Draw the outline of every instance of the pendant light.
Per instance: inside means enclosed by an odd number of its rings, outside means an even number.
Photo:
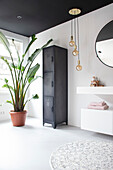
[[[76,70],[79,71],[83,70],[82,69],[82,66],[80,64],[80,60],[78,58],[78,65],[76,66]]]
[[[71,42],[70,40],[69,44],[72,48],[75,44],[74,40],[73,39],[73,20],[71,20]]]
[[[78,18],[76,20],[76,18],[72,20],[71,21],[71,41],[69,43],[70,46],[73,47],[74,47],[73,53],[72,51],[73,56],[78,56],[78,65],[76,67],[77,72],[78,71],[82,70],[82,66],[80,64],[79,49],[79,31]],[[75,15],[73,16],[80,14],[81,12],[81,10],[77,8],[72,8],[74,9],[69,10],[69,14],[71,15]],[[75,41],[73,39],[73,25],[74,27],[74,31],[75,39],[74,37]],[[78,43],[78,47],[77,45]]]
[[[74,20],[74,26],[75,40],[76,44],[77,44],[78,39],[77,35],[78,31],[76,17]],[[78,45],[74,45],[74,49],[72,53],[74,55],[72,56],[77,56],[79,53],[78,49],[77,51],[77,46]]]
[[[72,56],[77,56],[79,53],[79,51],[77,51],[77,47],[78,46],[74,45],[74,49],[72,53],[74,55]]]
[[[80,57],[78,52],[78,65],[77,64],[76,69],[77,71],[81,71],[82,70],[82,66],[80,64]],[[78,17],[77,20],[77,34],[78,46],[78,50],[79,52],[79,28]]]

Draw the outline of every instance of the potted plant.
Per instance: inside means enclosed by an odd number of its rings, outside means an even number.
[[[49,45],[52,40],[51,38],[45,45],[44,45],[40,48],[36,49],[28,58],[26,64],[24,64],[25,58],[26,55],[30,47],[34,42],[37,38],[33,35],[31,40],[26,49],[22,57],[20,57],[16,47],[15,45],[14,38],[12,41],[15,47],[15,49],[17,53],[18,59],[17,63],[15,63],[13,58],[12,53],[10,49],[10,45],[7,38],[5,36],[1,31],[0,34],[0,40],[5,47],[7,51],[8,51],[10,55],[11,63],[4,57],[1,57],[1,58],[7,65],[9,69],[11,76],[12,81],[12,85],[8,83],[10,82],[5,78],[5,83],[3,86],[4,88],[8,88],[11,97],[11,101],[9,100],[5,101],[8,103],[12,104],[13,106],[13,110],[10,111],[11,119],[14,127],[15,126],[24,126],[25,124],[27,110],[26,112],[25,107],[28,101],[29,101],[32,99],[37,99],[39,98],[38,94],[33,95],[30,99],[27,99],[25,98],[28,90],[30,86],[36,79],[40,77],[41,76],[36,76],[36,74],[40,66],[38,62],[35,66],[32,65],[34,61],[37,56],[42,50],[44,48]]]

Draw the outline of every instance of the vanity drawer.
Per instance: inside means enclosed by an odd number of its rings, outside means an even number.
[[[113,135],[113,111],[109,110],[101,110],[85,109],[81,109],[81,128],[83,129],[92,131],[96,132],[100,132],[101,133]]]

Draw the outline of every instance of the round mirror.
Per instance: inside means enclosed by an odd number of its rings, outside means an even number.
[[[112,21],[105,25],[100,32],[97,37],[95,46],[96,50],[97,56],[101,62],[107,66],[112,67],[113,69],[113,19]]]

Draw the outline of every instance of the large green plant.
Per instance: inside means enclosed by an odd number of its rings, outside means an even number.
[[[23,64],[25,59],[25,55],[26,55],[30,47],[37,38],[33,35],[31,40],[26,49],[24,54],[23,54],[21,59],[15,45],[14,40],[12,40],[13,43],[15,47],[16,53],[17,51],[18,61],[16,65],[14,62],[14,61],[11,50],[10,49],[10,45],[7,39],[3,33],[1,31],[0,34],[0,40],[5,47],[8,52],[9,52],[11,60],[11,63],[9,63],[7,59],[3,57],[0,58],[7,64],[7,65],[10,71],[12,80],[12,86],[10,85],[7,79],[5,79],[5,83],[3,86],[3,87],[8,88],[9,91],[11,96],[12,101],[7,100],[7,103],[9,103],[13,105],[15,113],[16,112],[23,111],[25,106],[29,100],[30,101],[32,99],[37,99],[39,98],[38,94],[33,95],[32,98],[28,99],[25,99],[29,86],[40,76],[36,76],[36,72],[37,72],[40,66],[38,63],[36,65],[32,66],[33,62],[37,56],[42,50],[44,48],[49,45],[52,40],[51,38],[45,45],[44,45],[40,48],[37,49],[29,56],[25,65]]]

